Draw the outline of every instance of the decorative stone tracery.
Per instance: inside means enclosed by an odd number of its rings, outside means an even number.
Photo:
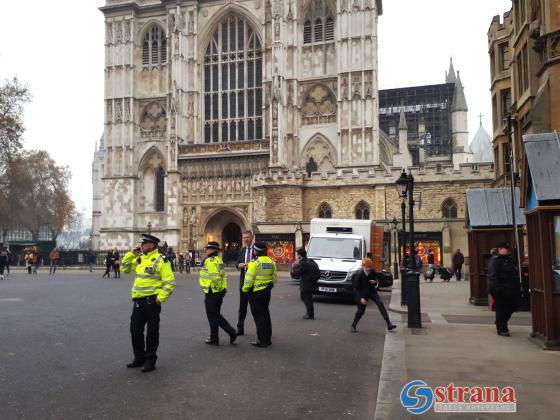
[[[336,115],[337,111],[336,98],[330,89],[323,85],[317,85],[312,87],[303,101],[302,110],[302,121],[304,125],[308,125],[330,123],[336,122]]]

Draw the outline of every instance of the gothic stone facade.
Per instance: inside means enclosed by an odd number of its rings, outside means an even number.
[[[399,146],[378,129],[377,21],[381,11],[381,0],[306,0],[302,1],[262,0],[229,1],[109,0],[102,10],[106,21],[105,109],[104,148],[101,163],[96,161],[99,189],[94,242],[96,248],[130,247],[150,224],[152,232],[179,249],[201,249],[208,238],[224,242],[225,229],[232,224],[241,230],[252,229],[263,235],[294,235],[300,222],[306,232],[309,220],[327,210],[333,218],[355,217],[357,211],[384,224],[400,213],[400,200],[393,185],[401,170],[393,166],[393,156],[399,153]],[[447,246],[466,246],[463,221],[466,187],[483,187],[493,175],[491,165],[458,165],[451,157],[413,170],[424,199],[418,212],[419,230],[447,232]],[[456,206],[451,218],[442,220],[443,202]]]

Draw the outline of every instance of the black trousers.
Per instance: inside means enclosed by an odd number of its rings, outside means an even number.
[[[113,267],[114,272],[115,276],[115,278],[120,278],[120,264],[114,264]]]
[[[516,307],[516,299],[502,296],[494,296],[494,307],[496,315],[495,321],[497,332],[504,332],[508,331],[508,322],[515,311]]]
[[[454,273],[456,277],[457,280],[461,279],[462,275],[462,264],[458,265],[454,265]]]
[[[221,307],[226,291],[215,293],[211,291],[205,295],[205,304],[206,312],[210,328],[210,339],[214,341],[219,341],[219,329],[220,327],[230,335],[235,334],[235,330],[221,314]]]
[[[391,324],[388,313],[377,291],[369,296],[369,299],[376,303],[380,313],[385,321],[386,321],[387,325]],[[360,298],[356,297],[357,310],[354,318],[353,325],[356,326],[365,312],[367,306],[360,303]]]
[[[112,264],[106,264],[106,270],[102,277],[108,276],[108,278],[112,277],[110,276],[110,272],[112,267]]]
[[[244,282],[244,278],[242,276],[240,279],[240,285],[239,289],[240,293],[240,297],[238,314],[238,318],[237,329],[243,331],[244,329],[244,324],[246,317],[248,308],[249,300],[249,293],[242,292],[242,287]]]
[[[250,309],[254,319],[256,327],[258,340],[260,343],[269,345],[271,344],[272,328],[269,306],[271,297],[271,287],[257,292],[250,293],[249,298]]]
[[[156,354],[159,343],[159,329],[161,305],[156,303],[156,295],[146,297],[133,300],[133,310],[131,318],[130,328],[134,358],[139,361],[151,361],[155,362],[158,359]],[[144,341],[144,327],[147,323],[147,328],[146,337]]]
[[[306,308],[307,315],[310,317],[314,317],[314,308],[312,296],[312,292],[310,291],[303,290],[303,289],[300,285],[300,297],[302,301],[303,301]]]
[[[5,267],[7,268],[8,266],[5,260],[0,260],[0,275],[4,276],[4,271]],[[8,272],[9,274],[9,271]]]

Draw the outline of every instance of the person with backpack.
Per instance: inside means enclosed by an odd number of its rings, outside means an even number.
[[[321,275],[319,267],[315,261],[307,258],[307,251],[303,248],[297,249],[298,260],[293,263],[291,273],[290,272],[292,278],[300,278],[300,299],[304,302],[306,309],[306,313],[303,317],[303,319],[314,320],[314,310],[312,294]]]
[[[369,258],[364,258],[362,261],[362,269],[355,272],[352,276],[352,284],[355,291],[355,296],[357,307],[357,309],[354,320],[351,326],[351,331],[356,334],[357,330],[357,325],[364,313],[369,299],[375,302],[378,307],[380,313],[384,319],[387,325],[387,329],[390,331],[397,327],[390,320],[386,309],[377,292],[377,274],[374,269],[374,262]]]

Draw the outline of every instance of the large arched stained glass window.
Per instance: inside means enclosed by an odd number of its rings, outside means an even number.
[[[261,44],[256,34],[249,24],[242,18],[235,15],[229,15],[217,27],[206,50],[204,68],[204,139],[205,143],[218,142],[226,142],[263,139],[262,105],[262,57]]]

